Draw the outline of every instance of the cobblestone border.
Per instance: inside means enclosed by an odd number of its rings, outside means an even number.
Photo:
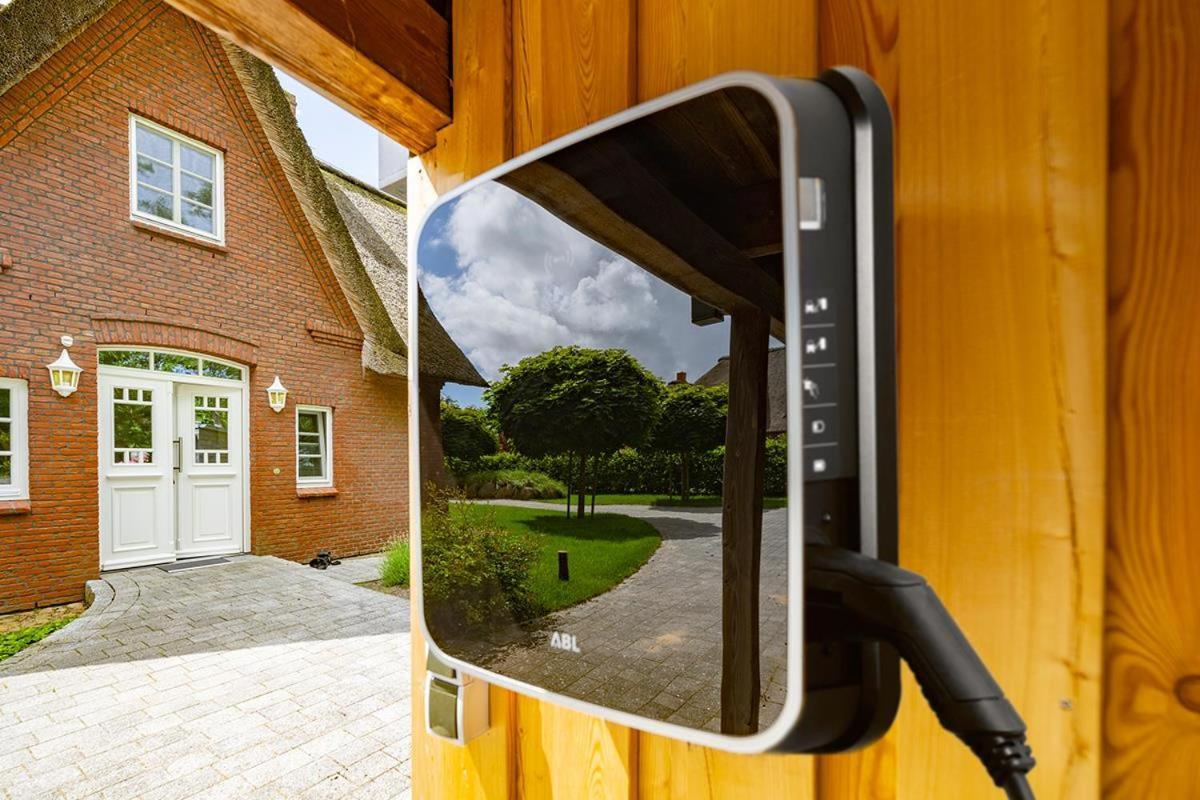
[[[84,595],[85,609],[78,617],[58,630],[17,653],[0,663],[0,671],[18,666],[25,667],[49,665],[46,658],[49,654],[48,644],[75,642],[81,641],[89,637],[92,630],[110,620],[112,615],[105,614],[112,605],[116,594],[114,588],[106,579],[88,580],[85,585]]]

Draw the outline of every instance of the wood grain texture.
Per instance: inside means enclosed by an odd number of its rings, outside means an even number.
[[[517,697],[517,755],[516,796],[526,800],[564,798],[583,800],[634,800],[637,796],[638,745],[636,733],[630,729],[526,697]]]
[[[901,561],[927,577],[1023,715],[1039,765],[1030,777],[1039,797],[1093,797],[1099,792],[1099,625],[1102,603],[1104,416],[1103,412],[1105,125],[1105,18],[1095,2],[909,0],[900,3],[896,102],[903,127],[899,139],[898,217]],[[988,797],[996,790],[962,744],[941,730],[914,684],[908,680],[894,737],[899,798]]]
[[[434,146],[436,131],[450,122],[449,25],[421,0],[396,0],[388,13],[380,13],[379,0],[355,0],[363,18],[346,22],[340,31],[328,12],[313,18],[290,0],[168,0],[174,7],[293,76],[418,153]],[[363,40],[389,63],[381,64],[355,47],[354,39],[358,25],[379,33],[380,17],[392,21],[393,35],[386,40],[411,44],[403,54],[404,67],[398,67],[376,34]],[[331,4],[304,0],[327,12]]]
[[[513,0],[514,95],[513,133],[518,154],[632,105],[635,99],[636,51],[634,45],[636,0]]]
[[[1103,788],[1108,798],[1194,797],[1200,784],[1200,538],[1200,403],[1200,267],[1200,234],[1195,213],[1200,204],[1200,6],[1189,0],[1114,0],[1111,4],[1111,83],[1109,337],[1109,543],[1107,574]]]
[[[815,74],[817,47],[817,0],[639,0],[637,4],[638,56],[638,100],[644,101],[711,76],[732,70],[749,69],[780,75],[810,77]]]
[[[437,133],[437,145],[424,160],[435,189],[442,193],[513,156],[512,120],[512,75],[511,0],[454,0],[452,17],[455,47],[453,52],[454,98],[453,121]]]

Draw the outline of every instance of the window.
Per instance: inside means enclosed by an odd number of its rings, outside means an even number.
[[[199,465],[225,465],[229,463],[229,433],[228,429],[229,397],[196,396],[194,400],[194,464]]]
[[[131,158],[131,212],[134,218],[177,229],[217,241],[223,241],[223,192],[222,155],[219,151],[140,118],[130,117]]]
[[[297,483],[301,485],[314,486],[332,486],[332,411],[327,408],[298,406],[296,411],[297,429]]]
[[[99,365],[165,372],[178,375],[202,375],[206,377],[237,381],[243,380],[243,372],[241,367],[212,359],[171,352],[115,349],[99,350],[98,359]]]
[[[23,380],[0,378],[0,501],[29,499],[28,474],[27,403],[27,383]]]
[[[113,436],[113,464],[154,464],[153,435],[153,390],[134,387],[115,387],[113,391],[112,404]]]

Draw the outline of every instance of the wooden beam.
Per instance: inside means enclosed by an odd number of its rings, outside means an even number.
[[[344,0],[335,4],[320,0],[167,0],[174,7],[308,85],[410,149],[420,153],[436,145],[436,132],[451,121],[450,31],[448,22],[423,0]]]
[[[722,524],[722,644],[721,731],[727,734],[746,735],[758,732],[761,694],[759,627],[759,583],[761,552],[764,466],[767,417],[767,366],[769,318],[757,310],[744,310],[732,315],[730,337],[729,386]]]

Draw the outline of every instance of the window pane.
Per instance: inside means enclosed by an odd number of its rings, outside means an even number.
[[[0,422],[0,451],[5,452],[11,451],[11,422]]]
[[[10,403],[11,389],[0,389],[0,417],[6,418],[10,418]]]
[[[181,178],[181,190],[184,197],[207,206],[213,206],[213,185],[210,181],[183,174]]]
[[[298,416],[298,427],[299,431],[307,433],[319,433],[319,423],[318,418],[319,414],[316,412],[300,412]]]
[[[209,233],[213,233],[213,221],[212,210],[192,203],[186,200],[182,202],[182,222],[186,225]]]
[[[137,152],[168,163],[172,162],[171,143],[169,138],[138,124],[136,131],[136,140]]]
[[[228,412],[208,409],[195,409],[195,450],[228,450]]]
[[[170,166],[153,161],[143,156],[137,156],[137,175],[140,182],[149,184],[169,192],[173,189],[172,176],[172,171]]]
[[[242,376],[242,372],[239,367],[206,360],[203,366],[203,374],[209,377],[213,377],[234,380],[241,380]],[[218,404],[223,406],[227,406],[228,398],[220,398],[225,402]]]
[[[150,369],[150,356],[148,351],[124,351],[111,350],[99,352],[99,363],[105,365],[144,369]],[[117,388],[117,392],[122,391]]]
[[[190,172],[211,179],[213,175],[214,160],[213,156],[181,143],[180,147],[181,161],[181,168]]]
[[[137,203],[139,211],[169,220],[173,220],[173,209],[172,196],[154,189],[140,185],[137,188]]]
[[[321,456],[321,446],[319,441],[312,439],[301,439],[298,444],[298,450],[301,455],[306,455]]]
[[[308,456],[301,456],[299,459],[299,476],[302,478],[318,478],[323,477],[322,460],[320,457]]]
[[[12,460],[11,456],[0,456],[0,485],[10,485],[12,481]]]
[[[177,374],[185,374],[194,375],[199,374],[199,359],[195,357],[173,354],[155,352],[154,357],[154,370]]]
[[[113,403],[114,447],[123,449],[134,448],[150,448],[152,444],[152,405],[133,405],[121,403]]]

